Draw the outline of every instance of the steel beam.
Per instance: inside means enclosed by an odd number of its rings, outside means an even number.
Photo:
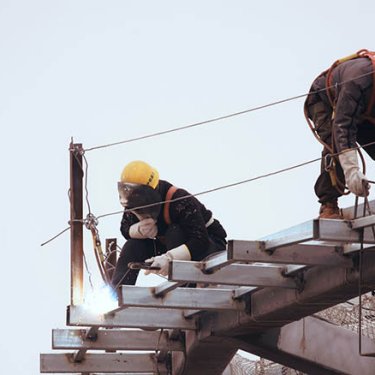
[[[71,282],[70,301],[71,305],[80,305],[83,301],[83,221],[83,180],[82,157],[82,144],[74,144],[71,142],[69,150],[70,154],[70,217],[71,237],[70,241],[71,245]]]
[[[352,266],[352,261],[350,258],[343,256],[343,248],[341,247],[322,245],[298,244],[290,245],[275,249],[274,251],[268,251],[265,246],[265,243],[257,241],[250,241],[232,240],[228,242],[228,258],[234,261],[249,262],[257,262],[306,265],[341,265],[344,267],[348,267]]]
[[[238,348],[237,343],[233,345],[227,342],[226,338],[222,337],[212,337],[208,340],[204,342],[200,341],[199,338],[198,333],[194,331],[188,331],[186,337],[186,354],[178,352],[172,353],[172,365],[173,375],[215,375],[222,374],[228,364],[236,353]]]
[[[235,289],[234,288],[234,293],[233,298],[235,298],[235,299],[243,297],[245,295],[255,291],[258,288],[254,287],[240,287]]]
[[[238,299],[242,298],[252,292],[253,292],[259,288],[256,287],[240,287],[232,289],[233,297],[235,300]],[[187,318],[194,316],[203,312],[205,310],[184,310],[184,316]]]
[[[185,319],[182,312],[178,310],[168,309],[161,310],[156,308],[135,308],[131,307],[117,312],[100,315],[94,312],[89,311],[83,306],[68,306],[67,315],[67,326],[96,326],[110,328],[131,328],[154,329],[164,328],[192,330],[196,329],[196,321],[193,319]]]
[[[169,275],[169,279],[173,281],[184,282],[191,282],[228,285],[249,286],[276,286],[282,288],[296,288],[296,284],[292,278],[288,278],[283,276],[284,269],[280,267],[262,266],[235,264],[229,265],[211,274],[207,274],[202,271],[200,262],[174,261],[170,263]]]
[[[177,288],[183,284],[184,283],[172,282],[167,281],[155,287],[154,292],[155,295],[158,296],[162,296],[167,293]]]
[[[234,260],[228,258],[228,254],[227,251],[223,251],[210,257],[206,260],[203,263],[203,268],[205,272],[213,272],[230,264],[234,262]]]
[[[370,215],[368,216],[367,216],[355,219],[350,222],[350,225],[352,229],[357,229],[366,227],[373,226],[375,225],[375,215]]]
[[[154,331],[128,330],[111,329],[105,330],[99,330],[96,337],[92,339],[87,339],[86,337],[88,330],[84,329],[54,329],[52,332],[52,348],[63,350],[78,350],[82,349],[87,350],[156,350],[179,351],[185,350],[182,342],[178,340],[171,340],[167,331],[160,332]]]
[[[161,297],[154,296],[153,288],[133,286],[121,286],[121,294],[120,304],[124,306],[153,307],[162,308],[185,309],[214,310],[234,310],[245,311],[246,307],[244,301],[235,300],[233,290],[229,289],[195,288],[178,288]]]
[[[332,241],[332,242],[344,244],[348,242],[354,243],[358,243],[362,240],[359,232],[350,228],[350,223],[343,220],[338,220],[316,219],[298,225],[288,229],[263,238],[264,245],[264,249],[270,251],[275,250],[282,247],[314,240],[315,241]],[[375,239],[370,228],[365,228],[364,235],[364,243],[375,244]]]
[[[237,337],[245,343],[240,348],[282,364],[313,375],[332,374],[373,375],[375,370],[375,358],[361,357],[358,352],[358,334],[315,317],[307,317],[303,319],[285,326],[280,329],[271,329],[258,336]],[[375,352],[375,342],[369,338],[363,337],[364,350]]]
[[[285,289],[267,288],[253,291],[251,297],[251,314],[247,314],[230,311],[222,311],[215,314],[209,313],[200,315],[201,331],[186,331],[187,347],[187,356],[180,361],[182,367],[188,370],[193,374],[210,374],[215,375],[223,371],[213,370],[213,366],[222,364],[226,365],[230,359],[224,357],[225,352],[222,351],[220,357],[208,359],[212,352],[207,342],[217,338],[221,340],[219,350],[225,348],[227,337],[235,335],[242,335],[246,332],[251,333],[264,331],[269,326],[283,326],[289,321],[298,319],[324,309],[337,303],[351,298],[358,294],[358,272],[354,269],[348,269],[332,265],[331,267],[315,266],[303,271],[306,280],[305,289],[300,294],[293,290]],[[365,254],[364,259],[363,277],[367,284],[375,283],[375,257],[371,254]],[[358,246],[344,244],[344,251],[359,250]],[[346,209],[344,213],[348,219],[353,219],[353,208]],[[279,244],[290,245],[290,237],[285,239],[284,244],[280,239],[284,233],[279,234]],[[342,246],[342,241],[338,240],[335,245],[332,240],[323,245]],[[322,348],[329,346],[334,347],[330,342],[324,342]],[[296,232],[294,239],[298,244],[300,237]],[[174,353],[173,358],[180,357],[178,353]],[[234,342],[234,348],[240,348],[238,344]],[[374,211],[375,209],[374,202],[370,202]],[[174,368],[178,362],[174,360],[173,364]],[[304,238],[312,238],[311,234]],[[213,352],[218,353],[217,348]]]
[[[202,327],[211,327],[211,334],[220,335],[235,335],[253,332],[261,331],[268,327],[279,327],[307,316],[358,296],[358,284],[359,272],[356,268],[347,269],[340,267],[322,267],[317,266],[304,270],[304,289],[297,292],[293,290],[277,288],[264,288],[251,293],[251,314],[235,313],[228,311],[219,313],[215,315],[205,315],[200,317]],[[375,289],[375,251],[365,251],[363,255],[362,282],[362,294]]]
[[[270,251],[280,247],[287,246],[308,241],[314,239],[314,220],[311,220],[304,223],[300,224],[279,232],[267,236],[261,239],[263,248]]]
[[[183,312],[185,318],[190,318],[201,313],[203,311],[201,310],[184,310],[184,314]]]
[[[110,373],[135,373],[139,372],[144,373],[167,374],[167,370],[166,365],[162,363],[158,363],[155,354],[150,353],[144,354],[107,353],[105,354],[86,354],[84,361],[80,362],[73,362],[72,355],[66,354],[40,354],[40,373],[94,373],[99,373],[103,372]]]
[[[355,206],[348,207],[343,209],[342,210],[343,215],[346,220],[353,220],[358,217],[363,215],[364,211],[366,213],[366,214],[375,212],[375,200],[371,200],[373,201],[368,201],[368,207],[366,204],[366,210],[364,210],[364,203],[358,204],[357,212],[355,212]],[[370,213],[369,211],[370,208]]]
[[[98,331],[98,327],[92,327],[85,332],[84,340],[89,340],[97,336]],[[83,348],[80,348],[78,351],[73,354],[73,357],[75,362],[79,362],[82,361],[85,356],[87,349]]]
[[[350,223],[343,220],[333,220],[321,219],[319,220],[314,220],[315,230],[315,237],[314,239],[326,241],[339,241],[343,243],[361,243],[361,236],[360,231],[351,229],[350,227]],[[364,228],[364,234],[363,241],[364,243],[373,244],[375,243],[375,237],[370,228]]]

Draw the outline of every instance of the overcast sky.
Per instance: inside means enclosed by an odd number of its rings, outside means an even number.
[[[106,1],[0,0],[0,111],[2,183],[1,224],[3,264],[0,276],[2,301],[1,308],[0,372],[4,374],[35,375],[39,373],[39,353],[51,351],[51,329],[65,327],[65,310],[69,302],[70,268],[70,239],[68,231],[45,247],[39,245],[68,226],[69,214],[69,143],[71,138],[89,148],[186,125],[254,107],[307,92],[313,79],[335,60],[363,48],[374,49],[374,1],[301,1],[295,0],[273,1],[194,1]],[[320,147],[308,128],[303,115],[303,98],[283,104],[214,123],[137,142],[87,152],[89,198],[92,211],[96,216],[120,210],[117,193],[117,182],[124,164],[135,159],[143,159],[159,169],[161,178],[195,193],[254,177],[319,157]],[[319,206],[312,189],[319,170],[319,164],[315,163],[294,171],[199,197],[227,229],[228,238],[253,240],[317,217]],[[119,230],[120,214],[100,219],[98,228],[102,239],[116,237],[123,243]],[[85,251],[94,282],[98,280],[89,235],[85,232]],[[353,196],[341,200],[342,207],[354,204]],[[375,179],[374,164],[368,164],[368,176]]]

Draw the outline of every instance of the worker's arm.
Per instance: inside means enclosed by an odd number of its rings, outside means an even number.
[[[182,199],[171,203],[170,208],[170,216],[173,223],[178,224],[180,228],[183,232],[185,237],[185,244],[189,250],[192,260],[201,260],[204,253],[205,253],[209,246],[209,238],[206,226],[206,222],[212,215],[211,211],[206,210],[204,206],[194,197]],[[188,192],[183,189],[178,189],[173,198],[180,198],[189,194]],[[204,218],[203,214],[206,214],[208,218]]]
[[[150,263],[152,267],[159,268],[159,270],[146,270],[144,275],[148,275],[150,273],[155,273],[160,274],[164,276],[168,276],[169,267],[169,263],[174,260],[183,260],[187,261],[191,260],[191,256],[188,247],[184,244],[170,250],[166,253],[146,260],[146,263]]]
[[[121,225],[121,232],[126,239],[139,239],[154,238],[157,234],[157,230],[156,221],[151,218],[147,218],[143,219],[139,218],[133,213],[129,211],[125,211],[122,218]]]
[[[360,87],[353,81],[345,84],[340,87],[335,107],[333,123],[333,135],[337,152],[356,147],[356,141],[357,127],[360,121],[360,118],[365,110],[364,97]]]
[[[359,169],[357,153],[356,149],[349,149],[342,152],[339,156],[340,163],[342,167],[345,177],[346,184],[351,192],[358,196],[364,197],[368,196],[370,186],[366,177]]]

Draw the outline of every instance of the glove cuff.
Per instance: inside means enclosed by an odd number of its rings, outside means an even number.
[[[143,239],[145,238],[140,231],[139,222],[130,226],[129,230],[129,234],[130,238],[135,239]]]
[[[167,252],[166,255],[170,260],[178,260],[189,261],[191,260],[191,256],[190,252],[188,248],[185,244],[183,244]]]
[[[340,154],[338,155],[340,163],[345,173],[345,172],[354,168],[359,170],[357,151],[354,149],[347,149]]]

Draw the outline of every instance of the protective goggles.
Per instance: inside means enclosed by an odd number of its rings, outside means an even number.
[[[160,212],[161,204],[161,199],[160,195],[158,191],[148,186],[138,184],[130,183],[126,183],[118,182],[118,189],[120,202],[123,207],[131,211],[134,207],[134,212],[137,216],[146,217],[151,217],[155,219],[157,218]]]

